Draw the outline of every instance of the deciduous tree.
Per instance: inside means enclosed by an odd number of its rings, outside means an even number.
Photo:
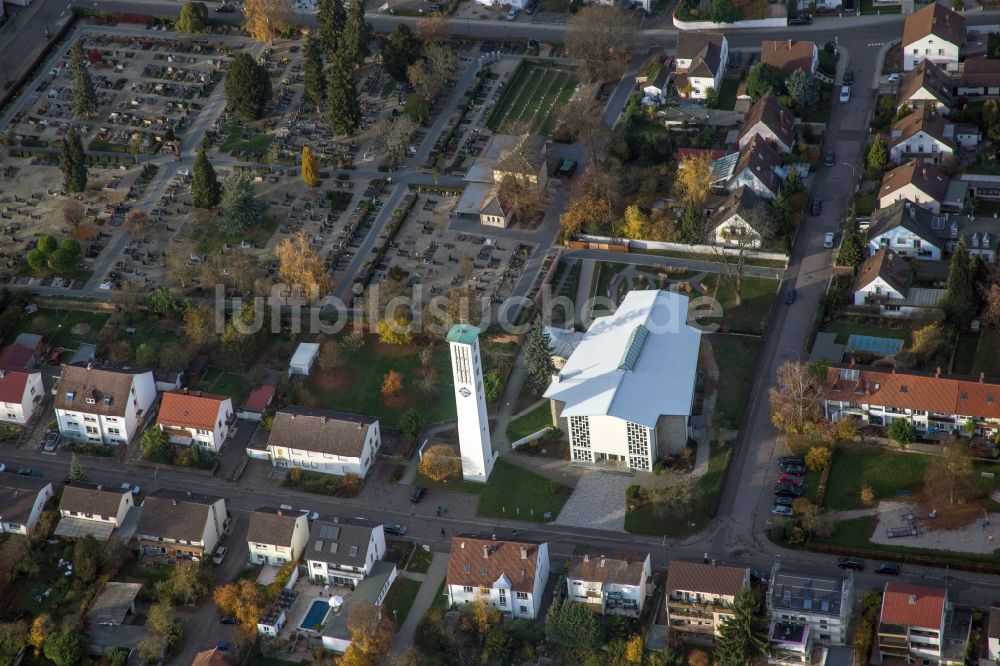
[[[763,614],[761,594],[756,587],[744,587],[739,590],[732,606],[732,614],[724,618],[716,642],[717,647],[716,658],[719,666],[745,666],[754,662],[766,654],[768,648],[767,633],[768,623]]]
[[[634,15],[624,12],[618,6],[593,3],[587,5],[571,18],[565,36],[566,47],[571,57],[583,61],[583,72],[589,82],[598,82],[619,78],[634,55],[634,38],[638,28],[638,22]]]
[[[643,239],[647,237],[649,225],[648,217],[637,204],[630,204],[625,210],[621,225],[621,235],[630,239]]]
[[[232,615],[238,619],[242,628],[248,633],[256,634],[256,625],[266,609],[267,600],[261,587],[253,579],[242,579],[236,582],[214,589],[213,597],[221,613]]]
[[[775,427],[787,433],[802,433],[821,416],[818,400],[822,386],[819,379],[806,364],[799,361],[784,361],[776,371],[775,385],[769,389],[769,398],[772,422]]]
[[[390,369],[384,377],[381,389],[381,393],[386,398],[397,397],[403,388],[403,376],[398,370]]]
[[[588,164],[572,191],[564,211],[560,217],[560,221],[564,234],[568,236],[584,232],[607,235],[611,232],[612,223],[618,210],[618,198],[620,191],[615,175],[609,170],[604,170],[593,164]]]
[[[831,448],[826,446],[812,446],[807,452],[805,458],[806,467],[811,471],[821,471],[827,468],[832,460],[833,453]]]
[[[216,173],[206,154],[204,147],[199,151],[192,169],[191,193],[193,206],[200,208],[208,208],[218,205],[220,198],[220,187]]]
[[[184,329],[189,340],[194,344],[199,346],[204,345],[216,339],[217,335],[214,313],[207,304],[199,304],[188,308],[184,313]]]
[[[245,121],[252,121],[261,118],[265,106],[272,96],[272,88],[270,75],[265,67],[257,63],[249,53],[238,53],[233,59],[226,75],[224,87],[228,106],[232,109]],[[272,0],[252,0],[252,2],[263,4]]]
[[[462,477],[462,461],[451,446],[444,444],[435,444],[425,450],[418,466],[418,472],[436,482],[451,481]]]
[[[45,641],[56,631],[56,625],[51,616],[47,613],[41,613],[32,620],[31,627],[27,642],[34,648],[35,655],[41,655]]]
[[[43,651],[46,658],[56,666],[75,666],[81,662],[86,654],[86,641],[82,633],[77,631],[67,630],[52,636],[45,642]]]
[[[425,46],[449,41],[451,34],[452,24],[447,14],[436,12],[418,19],[416,27],[416,35]]]
[[[977,491],[977,475],[966,443],[963,439],[953,436],[944,447],[941,458],[927,466],[924,482],[924,490],[930,500],[936,504],[946,503],[951,506],[963,504],[972,498]]]
[[[586,604],[572,602],[569,599],[553,603],[545,619],[545,634],[548,641],[562,646],[581,648],[592,648],[597,645],[600,635],[600,625],[597,617]]]
[[[321,345],[318,357],[318,363],[320,368],[325,371],[336,373],[336,369],[342,361],[342,346],[337,340],[329,339],[324,341]]]
[[[741,20],[742,15],[738,7],[730,0],[711,0],[709,11],[709,17],[712,22],[721,23],[733,23]]]
[[[747,77],[747,92],[754,103],[768,92],[772,92],[776,95],[781,95],[784,88],[784,76],[781,70],[769,64],[759,62],[750,67]]]
[[[146,626],[147,630],[164,639],[168,648],[178,644],[183,634],[184,627],[182,621],[178,618],[175,610],[169,602],[159,601],[150,607],[147,615]]]
[[[277,247],[275,252],[279,262],[279,275],[288,286],[299,288],[308,298],[314,298],[330,290],[330,280],[328,272],[314,245],[303,231],[299,231],[284,239]]]
[[[259,42],[271,42],[282,35],[292,23],[293,13],[292,5],[290,0],[243,0],[244,26],[248,33]]]
[[[696,155],[683,160],[677,171],[674,189],[675,196],[683,206],[699,210],[703,209],[708,196],[711,179],[711,171],[712,161],[709,157],[702,155]]]
[[[915,442],[917,438],[917,434],[915,426],[906,418],[892,419],[892,421],[887,429],[887,433],[890,439],[904,446],[911,443]]]
[[[351,643],[339,662],[343,666],[375,666],[380,663],[390,649],[393,630],[392,622],[385,613],[380,613],[378,608],[370,604],[360,603],[353,605],[348,615],[348,628],[351,633]]]
[[[92,116],[100,110],[94,85],[87,68],[82,39],[77,39],[71,46],[69,52],[69,67],[73,82],[71,90],[71,106],[75,117],[79,118]]]
[[[717,261],[723,265],[725,275],[732,281],[737,307],[743,304],[743,280],[746,270],[746,261],[752,251],[770,245],[775,235],[775,224],[774,219],[766,204],[760,203],[743,216],[749,229],[740,228],[737,232],[730,233],[727,239],[727,247],[716,244],[711,246]]]
[[[206,6],[203,2],[198,2],[188,1],[182,6],[180,14],[176,24],[176,29],[181,32],[194,33],[200,33],[205,31],[208,26],[208,10]]]

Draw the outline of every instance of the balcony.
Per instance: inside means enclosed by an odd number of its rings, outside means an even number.
[[[668,597],[668,606],[674,608],[688,608],[706,610],[711,610],[714,612],[719,612],[729,607],[729,603],[719,600],[696,600],[695,598],[679,595],[672,595]]]

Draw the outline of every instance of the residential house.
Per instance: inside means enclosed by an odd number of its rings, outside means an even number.
[[[108,445],[127,444],[139,431],[142,422],[156,398],[153,372],[123,368],[100,367],[89,363],[85,365],[65,366],[55,394],[54,405],[60,435],[73,440]]]
[[[942,259],[943,253],[947,248],[946,237],[949,233],[948,216],[936,214],[924,207],[907,200],[899,200],[884,208],[879,208],[872,213],[867,234],[869,254],[873,255],[882,248],[890,248],[898,255],[922,261],[938,261]]]
[[[266,447],[273,466],[285,468],[297,467],[314,472],[338,475],[354,474],[363,478],[371,468],[381,444],[379,424],[377,418],[312,408],[298,407],[287,407],[278,411],[275,416]]]
[[[796,625],[809,627],[812,631],[811,640],[828,645],[846,645],[848,641],[848,632],[853,606],[853,575],[848,572],[845,576],[828,577],[785,570],[777,560],[773,566],[768,585],[767,599],[768,609],[772,622],[785,625]],[[795,637],[795,642],[804,642],[805,636]]]
[[[667,94],[672,72],[664,66],[653,79],[645,81],[642,86],[645,104],[659,104],[665,101]]]
[[[249,559],[252,564],[279,565],[289,562],[297,562],[302,556],[309,541],[309,524],[307,514],[303,512],[270,507],[261,507],[251,513],[247,536]]]
[[[289,363],[287,371],[288,376],[297,375],[308,376],[320,350],[320,343],[307,343],[303,342],[298,345]]]
[[[172,559],[190,559],[199,560],[212,554],[229,525],[230,520],[225,499],[209,495],[171,489],[160,489],[146,497],[141,507],[141,513],[135,535],[143,555],[163,555]]]
[[[53,495],[52,483],[44,479],[0,472],[0,533],[10,533],[28,535],[35,527],[47,502]]]
[[[59,509],[61,518],[55,530],[56,535],[74,538],[89,535],[100,541],[107,541],[111,536],[113,531],[123,525],[129,512],[135,505],[135,499],[131,490],[118,487],[77,482],[65,486],[60,500]]]
[[[43,386],[41,373],[36,371],[12,370],[0,368],[0,422],[5,422],[23,425],[27,423],[33,414],[36,406],[41,400],[43,395]]]
[[[720,205],[713,211],[708,223],[712,242],[719,245],[732,245],[756,248],[761,247],[763,239],[761,232],[762,226],[769,222],[770,212],[765,200],[749,187],[743,185],[737,189]]]
[[[798,41],[790,39],[786,40],[764,40],[762,43],[761,58],[760,62],[775,67],[783,72],[786,77],[791,76],[796,70],[801,69],[808,74],[815,74],[818,66],[818,50],[815,43],[811,41]]]
[[[750,107],[739,134],[738,145],[741,150],[747,147],[754,137],[759,137],[770,143],[781,153],[791,153],[795,143],[795,123],[793,114],[780,103],[775,95],[769,91]]]
[[[450,604],[460,604],[482,599],[493,605],[506,616],[531,620],[536,618],[541,607],[543,595],[549,572],[548,544],[544,542],[479,538],[471,535],[459,535],[452,538],[446,583]]]
[[[931,164],[922,164],[913,159],[887,172],[883,177],[878,196],[879,208],[887,207],[897,201],[908,200],[924,206],[935,213],[939,213],[947,192],[949,180],[937,167]]]
[[[767,142],[759,136],[754,136],[746,146],[742,148],[732,174],[726,186],[727,191],[733,192],[743,186],[747,186],[760,196],[771,200],[779,193],[783,178],[783,172],[780,167],[781,161],[779,153]]]
[[[681,634],[714,637],[718,636],[723,620],[733,614],[731,608],[739,591],[749,584],[750,568],[745,566],[723,563],[678,559],[672,561],[668,567],[666,587],[666,605],[670,629]]]
[[[948,69],[957,68],[961,48],[965,41],[965,17],[942,4],[932,3],[906,17],[904,24],[902,44],[904,72],[912,70],[922,61],[929,60]]]
[[[942,115],[948,115],[952,104],[952,83],[951,78],[942,67],[929,60],[923,60],[911,70],[904,73],[898,85],[896,101],[897,109],[901,108],[905,105],[912,109],[928,108]]]
[[[965,124],[957,124],[955,130],[955,134],[957,143],[960,148],[966,150],[974,150],[982,139],[982,134],[977,125]]]
[[[853,419],[864,425],[888,427],[894,419],[903,419],[912,423],[920,434],[950,433],[991,438],[1000,430],[1000,381],[987,379],[981,374],[979,378],[912,371],[879,366],[861,366],[834,364],[827,369],[820,398],[827,420]]]
[[[235,420],[231,398],[225,396],[215,395],[190,390],[185,388],[167,392],[162,395],[157,421],[158,427],[165,432],[172,443],[188,446],[198,446],[218,453],[229,434],[230,428]]]
[[[992,663],[997,663],[1000,659],[1000,606],[993,604],[990,609],[987,627],[987,636],[988,660]]]
[[[965,641],[955,634],[949,622],[955,611],[948,600],[947,588],[943,587],[929,586],[892,582],[885,585],[878,627],[878,650],[882,659],[890,658],[930,664],[960,664],[964,662],[965,646],[969,632],[969,626],[965,626]]]
[[[692,99],[706,99],[710,87],[717,93],[720,90],[724,73],[728,63],[728,41],[723,33],[705,32],[689,32],[683,31],[678,34],[677,41],[675,73],[674,83],[679,92],[687,90],[687,96]]]
[[[567,593],[570,599],[577,602],[591,604],[602,613],[613,613],[630,615],[636,617],[640,615],[645,602],[651,577],[651,561],[649,552],[623,549],[609,549],[582,545],[574,548],[569,569],[566,575]]]
[[[890,134],[890,158],[898,165],[913,159],[918,162],[939,165],[946,157],[953,156],[957,149],[956,128],[954,124],[946,121],[942,115],[919,108],[892,124]]]
[[[347,519],[336,517],[330,520],[317,520],[312,524],[304,554],[309,578],[317,583],[355,587],[371,573],[373,566],[383,558],[386,552],[386,544],[383,524],[356,518]]]
[[[861,264],[853,289],[855,306],[876,306],[880,313],[886,316],[898,316],[907,317],[934,316],[940,314],[939,308],[947,290],[913,287],[913,273],[907,261],[888,247],[883,247]]]
[[[1000,97],[1000,60],[983,57],[969,58],[961,64],[960,71],[955,76],[955,91],[956,95],[975,101]]]
[[[769,625],[768,640],[770,647],[767,662],[770,666],[810,666],[815,663],[813,657],[815,630],[809,625],[796,622],[781,622],[772,620]]]
[[[324,649],[343,654],[351,645],[352,631],[347,625],[353,609],[359,607],[374,607],[377,612],[389,612],[382,606],[398,574],[396,566],[391,562],[380,561],[375,563],[367,577],[359,583],[345,599],[338,610],[330,610],[324,620],[320,635],[321,643]]]
[[[274,398],[276,390],[276,385],[272,383],[257,384],[252,388],[247,398],[239,415],[240,418],[258,422],[262,420],[264,412],[269,408]]]
[[[658,290],[639,290],[628,293],[613,315],[596,319],[562,368],[553,378],[544,396],[552,401],[553,419],[569,435],[572,462],[604,463],[627,468],[651,471],[655,460],[662,454],[680,452],[686,446],[693,405],[701,331],[687,324],[688,298],[678,293]]]

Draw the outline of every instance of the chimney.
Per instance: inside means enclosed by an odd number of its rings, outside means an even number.
[[[92,361],[88,361],[88,362],[86,367],[88,371],[92,369],[92,365],[93,365]]]
[[[856,365],[856,358],[852,355],[850,359],[850,366],[853,367]]]
[[[605,557],[602,553],[600,560],[600,567],[603,568],[604,568],[605,564]]]
[[[173,506],[177,506],[178,503],[176,499],[171,499],[171,502]]]
[[[103,491],[103,486],[104,485],[100,484],[97,486],[97,490],[102,491]]]
[[[910,605],[916,605],[917,601],[917,595],[913,594],[909,595],[908,601]]]
[[[584,554],[584,562],[589,562],[590,560],[590,555],[588,554]]]
[[[4,378],[5,377],[5,373],[6,371],[4,369],[0,368],[0,379]]]
[[[791,49],[793,44],[793,40],[789,38],[787,41],[788,48]]]
[[[278,516],[283,516],[283,512],[282,509],[279,508],[276,513],[277,513]]]
[[[489,557],[489,546],[485,544],[483,546],[483,557],[486,559],[490,558]]]
[[[187,491],[186,494],[188,498],[191,498],[193,496],[191,491]]]
[[[939,378],[941,373],[941,367],[937,365],[935,373],[935,378]]]
[[[984,379],[985,377],[984,372],[981,371],[979,374],[979,383],[984,383]]]
[[[463,549],[465,548],[465,543],[464,541],[460,543],[460,548]]]
[[[523,545],[520,549],[520,555],[522,560],[526,560],[528,559],[528,555],[527,550]]]

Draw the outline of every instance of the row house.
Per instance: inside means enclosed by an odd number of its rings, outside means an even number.
[[[923,60],[912,69],[904,73],[898,85],[896,100],[897,111],[905,107],[912,109],[927,109],[943,115],[948,115],[953,102],[951,77],[941,67],[930,60]]]
[[[733,615],[732,606],[739,591],[749,584],[750,570],[747,566],[680,559],[672,561],[668,567],[666,587],[666,606],[670,631],[682,635],[690,634],[713,639],[718,636],[724,619]]]
[[[867,234],[869,254],[873,255],[883,249],[889,249],[904,258],[920,261],[940,261],[946,253],[952,253],[962,239],[970,255],[980,256],[987,264],[995,263],[998,237],[996,227],[992,219],[983,217],[973,218],[945,213],[936,213],[909,200],[900,200],[885,208],[880,208],[873,212]]]
[[[885,208],[898,201],[911,201],[919,204],[935,213],[939,213],[948,192],[949,178],[933,164],[920,163],[917,159],[910,159],[909,161],[885,173],[882,180],[878,195],[879,208]]]
[[[123,368],[101,367],[90,364],[65,366],[57,388],[54,403],[59,432],[62,436],[75,441],[109,445],[127,444],[137,434],[142,421],[156,398],[156,389],[152,371]]]
[[[920,433],[952,433],[993,437],[1000,429],[1000,382],[985,379],[982,374],[976,379],[959,376],[942,375],[939,368],[936,373],[923,373],[871,366],[833,365],[827,369],[821,400],[827,420],[854,419],[868,425],[887,426],[895,419],[909,420]]]
[[[897,121],[891,126],[889,143],[891,160],[898,165],[913,159],[921,163],[941,164],[944,159],[954,155],[958,147],[955,124],[946,121],[942,115],[919,108]]]
[[[495,606],[504,616],[532,620],[538,616],[549,571],[548,544],[543,542],[481,538],[471,535],[459,535],[452,538],[446,583],[450,605],[469,603],[481,599]]]
[[[605,549],[588,546],[577,546],[573,552],[569,569],[566,575],[567,595],[574,601],[591,605],[602,614],[622,614],[638,617],[641,613],[648,593],[651,576],[651,561],[649,552],[623,549]]]

